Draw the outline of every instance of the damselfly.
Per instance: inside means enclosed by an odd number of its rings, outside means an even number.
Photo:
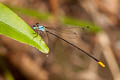
[[[37,25],[33,25],[33,28],[37,34],[38,36],[40,30],[40,33],[44,33],[45,32],[49,34],[51,34],[62,40],[67,43],[71,45],[81,51],[88,56],[94,60],[100,65],[103,67],[105,67],[105,65],[99,60],[85,51],[84,50],[80,48],[68,41],[64,39],[52,32],[48,30],[48,27],[43,26],[38,23],[35,24]],[[36,37],[36,36],[35,35],[35,37]]]

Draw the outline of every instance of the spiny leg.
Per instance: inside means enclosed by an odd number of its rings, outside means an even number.
[[[41,35],[42,38],[43,36],[42,35],[42,31],[39,31],[41,32],[37,34]],[[42,39],[41,37],[40,41],[41,43]]]
[[[35,34],[36,34],[37,35],[33,37],[33,39],[37,37],[38,35],[38,31],[37,29],[36,33],[32,33]]]

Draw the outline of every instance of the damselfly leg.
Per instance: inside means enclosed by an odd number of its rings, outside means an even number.
[[[34,36],[33,39],[37,37],[38,35],[38,31],[36,25],[33,25],[32,28],[34,29],[35,33],[32,33],[36,35]]]

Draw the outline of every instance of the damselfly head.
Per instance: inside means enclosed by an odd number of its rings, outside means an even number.
[[[44,26],[39,24],[40,23],[35,23],[37,24],[33,25],[32,29],[33,28],[35,31],[36,29],[41,31],[45,31],[45,27]]]
[[[34,30],[38,28],[34,25],[33,26],[32,28],[34,29]]]
[[[39,27],[41,25],[38,23],[36,23],[36,26]]]

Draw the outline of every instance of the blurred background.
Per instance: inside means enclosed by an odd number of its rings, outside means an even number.
[[[0,36],[0,80],[120,80],[120,26],[119,28],[120,22],[119,9],[120,9],[119,5],[120,1],[118,0],[0,0],[0,2],[6,5],[18,15],[28,24],[31,26],[35,24],[35,23],[39,23],[48,27],[51,28],[55,28],[55,30],[53,29],[51,31],[72,43],[94,56],[98,59],[102,61],[106,66],[107,67],[103,68],[100,66],[93,60],[87,56],[77,49],[73,47],[67,43],[59,39],[52,35],[48,34],[48,37],[43,37],[43,38],[50,49],[49,55],[47,56],[39,51],[37,49],[9,38],[5,36],[1,35]],[[74,28],[69,28],[72,26]]]

